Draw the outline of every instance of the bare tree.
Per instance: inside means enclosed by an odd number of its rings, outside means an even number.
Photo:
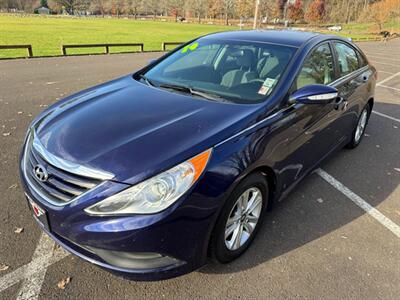
[[[126,3],[127,13],[133,15],[134,17],[134,19],[136,19],[138,14],[139,8],[141,7],[142,3],[142,1],[140,0],[127,0]]]
[[[224,14],[225,21],[225,25],[229,25],[229,19],[232,14],[233,16],[234,4],[234,0],[222,0],[223,4]]]
[[[66,11],[70,14],[74,14],[75,11],[84,10],[88,8],[90,4],[90,0],[52,0],[55,2],[60,5],[64,7]]]
[[[118,15],[117,16],[118,19],[123,12],[126,7],[126,5],[125,0],[112,0],[111,2],[111,6],[112,14]]]
[[[207,0],[192,0],[188,3],[189,5],[189,6],[198,20],[198,23],[201,23],[201,17],[205,14],[207,6]]]
[[[183,14],[183,10],[185,2],[184,0],[168,0],[168,4],[167,2],[169,13],[173,15],[175,19],[175,23],[176,22],[178,17],[182,12]]]
[[[94,11],[99,12],[102,16],[104,18],[106,12],[109,7],[109,1],[107,0],[92,0],[90,8]]]

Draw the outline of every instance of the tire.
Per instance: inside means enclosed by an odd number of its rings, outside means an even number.
[[[347,144],[346,148],[353,149],[357,147],[361,142],[364,136],[365,130],[368,123],[371,111],[371,109],[370,104],[367,104],[363,109],[358,119],[356,126],[353,131],[352,133],[352,137],[351,141]],[[362,128],[359,127],[361,126]]]
[[[227,263],[239,257],[249,246],[254,239],[261,224],[268,205],[268,197],[269,193],[268,184],[264,176],[259,173],[253,173],[244,179],[234,190],[225,204],[215,225],[210,244],[210,250],[212,258],[218,262],[223,263]],[[234,238],[234,233],[238,237],[242,229],[241,239]],[[225,234],[229,227],[230,234],[226,236]],[[243,197],[251,200],[249,201],[242,201]],[[241,204],[248,209],[240,209]],[[253,198],[253,208],[251,211],[251,202]],[[228,219],[231,224],[228,226]],[[232,231],[233,226],[235,229]]]

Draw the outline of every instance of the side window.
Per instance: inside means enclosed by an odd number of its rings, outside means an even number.
[[[351,47],[345,44],[341,43],[334,43],[334,47],[338,57],[338,65],[340,77],[342,77],[358,69],[359,67],[359,63],[357,55],[354,49]]]
[[[366,59],[364,55],[358,51],[357,51],[359,63],[359,66],[360,68],[366,66],[368,64]]]
[[[297,89],[307,85],[314,84],[329,84],[335,79],[333,63],[333,56],[329,44],[325,43],[314,50],[304,63],[304,64],[297,79]]]

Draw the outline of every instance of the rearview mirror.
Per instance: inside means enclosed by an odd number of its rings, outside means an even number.
[[[338,96],[338,90],[330,86],[318,84],[311,84],[313,85],[308,85],[301,88],[294,92],[290,97],[290,102],[297,102],[307,104],[325,104],[333,102]]]

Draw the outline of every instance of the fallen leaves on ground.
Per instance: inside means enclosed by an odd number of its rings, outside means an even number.
[[[24,230],[24,228],[22,227],[18,227],[13,231],[18,234],[19,234],[23,232]]]
[[[5,136],[10,136],[11,132],[6,132],[1,135]]]
[[[67,277],[65,278],[64,278],[60,281],[59,281],[57,285],[58,287],[59,288],[63,290],[64,290],[69,283],[70,283],[71,279],[71,277]]]
[[[1,264],[0,262],[0,271],[5,271],[9,269],[9,266],[5,264]]]

